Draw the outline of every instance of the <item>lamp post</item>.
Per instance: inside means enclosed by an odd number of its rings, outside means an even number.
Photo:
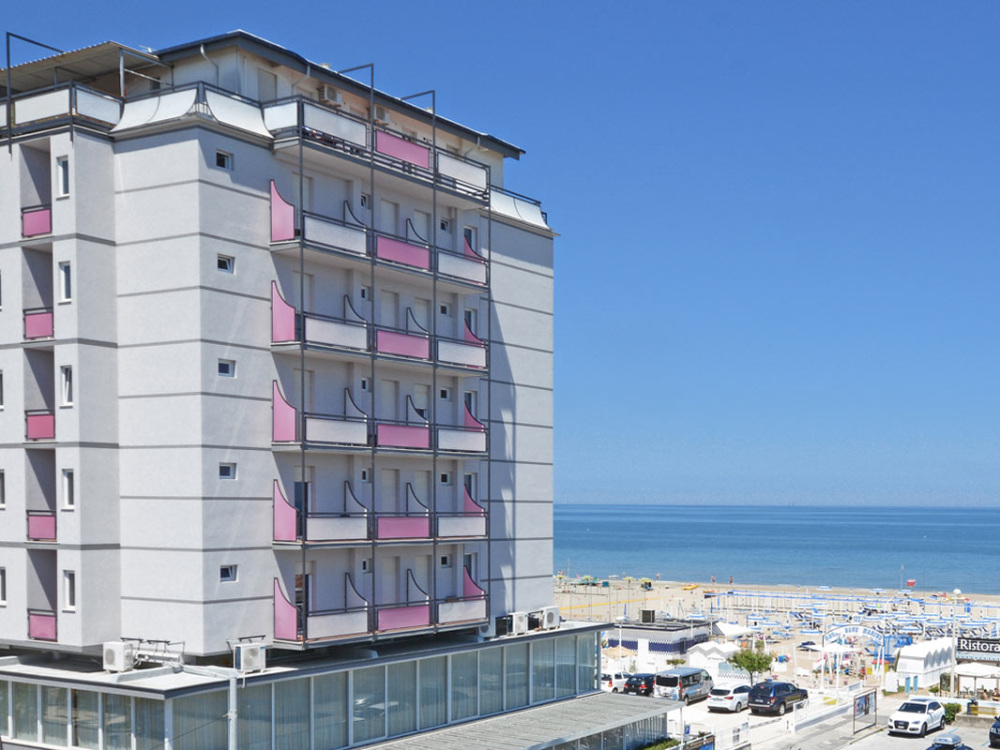
[[[957,676],[957,602],[958,598],[961,594],[961,590],[957,588],[953,590],[952,645],[952,658],[951,685],[951,692],[953,696],[957,697],[957,686],[956,682]]]
[[[615,618],[618,626],[618,632],[619,636],[618,641],[618,672],[623,672],[622,662],[623,656],[622,652],[623,646],[622,639],[624,616],[619,616]]]

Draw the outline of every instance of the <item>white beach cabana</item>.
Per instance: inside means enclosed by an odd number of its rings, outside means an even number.
[[[906,683],[911,690],[939,684],[941,674],[950,672],[952,656],[952,643],[950,638],[940,638],[909,645],[900,649],[896,659],[896,673],[899,681]]]
[[[739,651],[739,647],[733,643],[719,643],[708,642],[696,644],[688,649],[686,655],[687,665],[696,668],[704,668],[711,674],[714,680],[720,680],[720,665]]]

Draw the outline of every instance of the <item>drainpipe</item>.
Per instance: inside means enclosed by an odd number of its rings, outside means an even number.
[[[305,73],[302,77],[295,81],[291,84],[292,92],[292,96],[295,96],[296,90],[299,84],[311,77],[311,64],[307,63]]]
[[[220,80],[219,65],[210,59],[207,55],[205,50],[204,43],[200,47],[200,53],[203,58],[212,65],[214,66],[215,70],[216,79],[215,84],[218,87],[220,84]]]

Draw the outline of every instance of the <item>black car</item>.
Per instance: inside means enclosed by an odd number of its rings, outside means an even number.
[[[786,682],[769,681],[754,685],[749,694],[749,706],[753,714],[768,713],[775,713],[782,716],[797,703],[804,701],[809,697],[806,690]]]
[[[992,748],[996,748],[1000,747],[1000,719],[996,719],[991,727],[989,734],[989,746]]]
[[[631,693],[648,696],[652,694],[655,680],[655,675],[651,673],[638,673],[629,677],[624,686],[623,692],[627,694]]]

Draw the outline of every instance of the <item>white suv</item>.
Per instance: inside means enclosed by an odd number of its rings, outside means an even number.
[[[898,733],[915,734],[922,737],[931,729],[939,729],[945,726],[945,710],[942,704],[935,698],[911,698],[902,704],[899,709],[889,716],[887,727],[889,734]]]
[[[600,687],[603,691],[616,693],[620,692],[624,689],[625,683],[631,675],[626,672],[616,672],[614,673],[602,673],[600,680]]]

